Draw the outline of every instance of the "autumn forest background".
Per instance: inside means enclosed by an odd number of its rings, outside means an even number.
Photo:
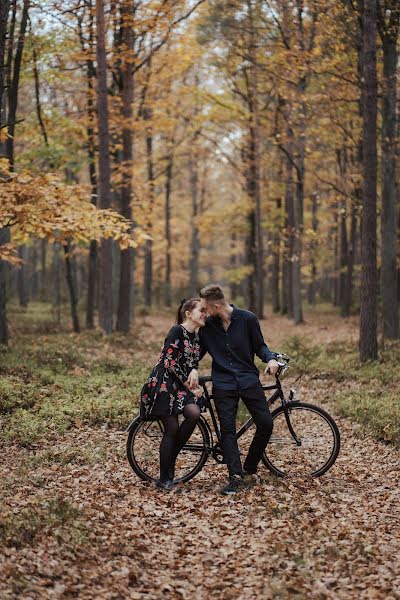
[[[398,542],[390,525],[398,510],[398,476],[400,432],[399,309],[400,294],[398,137],[400,132],[398,47],[400,4],[394,0],[0,0],[0,416],[4,491],[0,492],[0,540],[6,549],[0,556],[3,597],[206,598],[399,598]],[[215,500],[216,483],[225,473],[215,467],[171,502],[138,482],[125,461],[124,429],[136,412],[138,394],[182,298],[194,296],[208,282],[221,282],[230,301],[257,314],[269,347],[290,353],[304,372],[302,393],[334,414],[346,440],[337,465],[320,483],[268,481],[242,500]],[[204,511],[192,512],[201,494],[205,499]],[[150,566],[157,558],[161,565],[156,574]]]

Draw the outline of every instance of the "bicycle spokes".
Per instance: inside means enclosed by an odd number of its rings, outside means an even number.
[[[279,409],[273,416],[274,420],[274,429],[263,460],[275,474],[297,476],[311,475],[316,476],[323,474],[333,464],[339,450],[340,440],[337,428],[333,420],[322,409],[303,403],[292,404],[287,415],[283,409]]]
[[[161,422],[157,421],[145,422],[139,421],[128,437],[127,450],[129,462],[134,470],[142,479],[149,480],[154,480],[158,478],[159,474],[159,457],[160,445],[163,434],[163,427]],[[188,442],[180,452],[176,462],[175,477],[177,480],[186,481],[195,475],[202,467],[207,459],[210,446],[210,441],[207,429],[203,421],[199,420]]]

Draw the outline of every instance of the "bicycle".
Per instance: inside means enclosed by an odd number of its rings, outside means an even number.
[[[280,379],[281,375],[287,370],[290,359],[287,355],[278,354],[279,367],[275,377],[275,384],[262,386],[265,391],[275,390],[267,401],[270,407],[279,399],[282,404],[272,412],[274,426],[272,435],[261,460],[273,475],[280,477],[293,475],[319,477],[327,472],[335,462],[340,450],[340,433],[334,419],[323,409],[318,406],[304,402],[295,397],[296,390],[292,387],[286,399]],[[207,388],[207,384],[212,378],[207,376],[199,378],[199,384],[202,385],[207,402],[209,421],[204,415],[200,416],[193,434],[178,456],[176,467],[176,483],[187,482],[200,472],[210,456],[219,464],[224,463],[221,442],[221,435],[212,401],[212,395]],[[128,460],[134,472],[144,481],[154,481],[158,478],[159,462],[159,448],[163,432],[162,421],[143,421],[138,417],[131,422],[128,428],[127,452]],[[242,438],[254,425],[251,417],[237,430],[237,439]]]

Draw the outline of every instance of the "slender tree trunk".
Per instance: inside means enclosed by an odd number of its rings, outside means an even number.
[[[295,222],[295,229],[293,259],[292,263],[293,279],[293,318],[296,325],[303,323],[302,294],[302,279],[301,275],[302,257],[303,219],[304,205],[304,191],[305,169],[305,131],[306,107],[304,99],[301,99],[301,116],[299,128],[299,134],[296,141],[297,148],[296,173],[297,178],[296,183],[295,208],[294,212]],[[306,80],[303,76],[298,83],[298,91],[301,98],[303,98],[306,89]]]
[[[339,290],[340,282],[340,270],[339,253],[340,255],[339,246],[339,208],[337,198],[334,202],[335,207],[334,216],[334,220],[332,236],[333,244],[333,253],[334,265],[332,283],[332,301],[334,307],[339,306],[340,300],[340,288]]]
[[[317,262],[315,255],[317,246],[316,240],[313,240],[310,245],[311,259],[311,280],[308,287],[308,302],[311,306],[315,306],[316,302],[317,272],[316,264]],[[318,216],[317,218],[318,205],[317,194],[313,193],[311,197],[312,225],[312,230],[316,238],[318,228]]]
[[[31,267],[30,286],[30,297],[33,301],[37,301],[39,296],[39,283],[38,260],[38,245],[35,239],[30,249],[30,263]]]
[[[399,337],[399,312],[397,286],[397,196],[396,173],[396,104],[397,56],[396,37],[383,37],[383,76],[382,125],[382,145],[381,174],[382,196],[381,221],[381,293],[382,301],[383,333],[384,337],[394,339]]]
[[[231,235],[231,241],[230,246],[231,250],[230,255],[230,265],[231,269],[236,269],[238,265],[237,254],[237,236],[234,231]],[[238,294],[238,284],[234,281],[230,283],[230,299],[235,300]]]
[[[377,275],[376,252],[376,215],[377,193],[377,82],[376,59],[376,23],[377,19],[376,0],[364,0],[363,9],[363,75],[362,98],[363,120],[363,203],[361,237],[362,266],[361,285],[360,330],[360,360],[377,359]]]
[[[339,263],[340,269],[339,278],[340,302],[341,316],[344,317],[348,316],[346,313],[346,308],[347,304],[346,299],[347,275],[348,271],[348,245],[346,221],[346,204],[345,199],[341,198],[339,205],[340,207],[339,221],[340,231],[339,243],[340,253]]]
[[[294,231],[295,227],[294,208],[294,196],[293,167],[290,158],[286,157],[286,178],[285,201],[286,223],[286,235],[283,266],[283,287],[285,288],[286,312],[288,318],[293,318],[294,313],[293,308],[293,275],[292,266],[294,247]],[[283,301],[281,306],[285,307],[285,301]]]
[[[294,247],[292,267],[293,297],[293,318],[296,325],[303,323],[302,297],[301,292],[302,281],[301,276],[302,252],[302,240],[303,218],[303,200],[304,196],[303,181],[304,173],[302,170],[296,183],[296,204],[294,214],[295,212],[295,226]]]
[[[8,326],[6,306],[7,297],[7,278],[9,267],[7,262],[0,260],[0,345],[7,345],[9,337],[8,330]],[[8,228],[0,228],[0,245],[10,242],[10,234]]]
[[[153,137],[151,125],[150,123],[146,135],[146,148],[147,170],[147,180],[149,188],[149,209],[148,232],[152,237],[153,221],[154,191],[154,176],[153,153]],[[152,239],[148,239],[145,244],[144,253],[144,302],[145,306],[151,306],[152,302],[153,259],[153,243]],[[144,119],[147,121],[151,121],[151,110],[147,107],[144,111]]]
[[[189,159],[190,188],[191,192],[192,210],[192,220],[191,251],[189,268],[190,272],[190,280],[189,287],[191,296],[197,296],[198,292],[199,270],[199,258],[200,248],[199,231],[197,223],[198,209],[198,170],[197,159],[191,151]]]
[[[356,198],[352,198],[351,203],[350,230],[350,238],[348,248],[347,271],[346,286],[345,295],[344,316],[349,316],[350,314],[352,302],[353,276],[355,253],[357,226],[357,216]]]
[[[35,96],[36,112],[39,125],[43,138],[44,142],[47,147],[49,146],[48,137],[44,121],[43,116],[41,105],[40,94],[40,85],[39,72],[37,66],[37,53],[33,42],[32,52],[33,62],[34,79],[35,85]]]
[[[88,116],[87,135],[87,148],[89,163],[89,177],[91,188],[91,200],[92,204],[97,205],[97,191],[96,158],[95,126],[96,110],[94,99],[94,84],[96,76],[96,71],[92,58],[88,58],[86,62],[87,92],[87,112]],[[98,269],[98,245],[96,240],[92,240],[89,247],[88,268],[88,282],[86,316],[86,326],[89,330],[94,328],[94,319],[96,300],[96,288]],[[89,47],[91,54],[94,49],[94,16],[92,8],[92,3],[90,0],[89,27]],[[81,22],[79,20],[79,30],[82,50],[85,51],[85,45]]]
[[[40,260],[41,264],[40,287],[40,299],[43,303],[46,299],[47,273],[46,263],[47,253],[47,239],[43,238],[40,242]]]
[[[348,250],[347,225],[347,209],[345,197],[341,196],[338,203],[338,234],[339,258],[338,256],[339,268],[338,280],[339,286],[338,300],[342,317],[347,317],[347,306]],[[346,149],[336,151],[340,177],[342,181],[346,181],[347,177],[347,158]]]
[[[257,50],[257,30],[256,32],[253,0],[247,0],[248,22],[248,49],[250,60],[249,74],[246,82],[247,88],[247,99],[250,118],[249,129],[249,195],[253,202],[254,214],[251,218],[251,225],[254,261],[253,280],[254,307],[250,309],[254,311],[260,320],[264,318],[264,282],[265,278],[264,265],[264,243],[261,222],[261,199],[260,176],[260,133],[258,87]]]
[[[12,81],[8,93],[8,135],[6,143],[6,150],[8,159],[9,159],[11,168],[13,168],[14,162],[14,148],[15,128],[18,103],[18,97],[20,73],[23,52],[25,40],[25,36],[28,19],[28,13],[30,6],[30,0],[24,0],[23,4],[20,28],[16,50],[14,59]]]
[[[121,214],[128,220],[132,219],[131,201],[132,195],[133,136],[132,131],[132,106],[134,95],[134,83],[131,58],[134,40],[134,32],[129,18],[131,14],[131,2],[121,4],[122,28],[122,41],[129,56],[125,57],[122,74],[122,110],[123,116],[122,145],[123,171],[123,183],[120,190],[121,206]],[[121,251],[117,330],[125,333],[129,332],[134,305],[133,298],[133,278],[134,260],[133,249],[129,248]]]
[[[104,9],[104,0],[96,0],[96,28],[97,50],[97,109],[99,144],[99,179],[98,183],[99,199],[99,207],[103,209],[111,207],[110,170],[109,139],[108,112],[107,67],[106,61]],[[111,334],[113,327],[112,266],[112,239],[103,239],[100,244],[99,261],[99,322],[101,327],[106,334]]]
[[[52,288],[53,292],[53,299],[52,297],[54,314],[55,314],[58,325],[62,324],[61,323],[61,272],[60,249],[60,243],[57,242],[53,244],[52,269],[52,278],[53,284]]]
[[[72,318],[73,325],[73,329],[75,333],[80,333],[80,328],[78,312],[77,303],[77,299],[76,286],[71,259],[69,255],[71,248],[70,243],[63,246],[65,259],[66,271],[66,277],[67,285],[70,297],[71,314]]]
[[[17,283],[18,295],[19,299],[19,303],[21,307],[26,308],[29,302],[28,285],[27,278],[27,271],[28,267],[27,262],[28,255],[27,254],[27,249],[25,245],[18,246],[18,254],[22,262],[18,270]]]
[[[279,231],[280,215],[282,206],[282,202],[281,198],[276,198],[277,220],[278,222],[272,236],[272,247],[271,252],[272,256],[271,275],[271,286],[272,308],[273,312],[276,313],[280,312],[280,290],[279,286],[280,274],[280,229]]]
[[[165,195],[165,227],[166,249],[166,259],[165,282],[165,302],[166,306],[171,306],[172,302],[171,291],[171,251],[172,247],[171,236],[171,194],[172,188],[173,166],[173,155],[171,151],[167,160]]]
[[[0,128],[3,124],[2,113],[4,85],[5,58],[6,42],[6,38],[8,18],[10,7],[10,0],[3,0],[0,4]]]

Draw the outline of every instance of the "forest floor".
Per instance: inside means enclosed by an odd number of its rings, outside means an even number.
[[[155,359],[172,318],[168,313],[142,317],[132,336],[104,338],[97,332],[78,335],[55,332],[44,322],[38,326],[13,316],[11,352],[0,356],[2,449],[0,461],[0,599],[78,598],[83,599],[255,599],[400,599],[400,459],[398,345],[389,346],[378,363],[362,366],[357,361],[358,319],[341,319],[331,311],[320,310],[306,315],[306,324],[297,329],[284,317],[269,315],[261,326],[270,347],[296,353],[306,371],[299,394],[307,401],[322,405],[335,415],[342,437],[341,453],[334,467],[320,479],[275,479],[263,467],[259,481],[252,489],[230,498],[217,493],[226,479],[225,467],[210,461],[198,476],[169,495],[136,478],[126,461],[124,428],[135,413],[134,407],[142,381]]]

